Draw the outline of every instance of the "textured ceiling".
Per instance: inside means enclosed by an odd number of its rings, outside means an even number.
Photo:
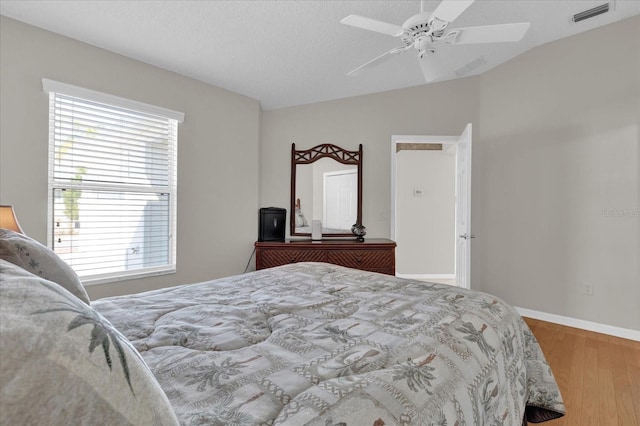
[[[340,24],[340,20],[352,13],[400,25],[409,17],[420,12],[420,1],[202,1],[51,1],[18,1],[0,0],[0,14],[256,99],[267,110],[426,84],[414,49],[350,78],[346,73],[384,52],[401,44],[398,39]],[[433,56],[428,56],[423,64],[443,80],[482,73],[536,46],[640,14],[640,0],[616,0],[610,12],[579,23],[570,22],[571,15],[601,4],[606,1],[553,0],[476,0],[449,28],[531,21],[531,27],[521,42],[511,43],[444,46]],[[428,0],[424,2],[424,10],[433,11],[440,2]]]

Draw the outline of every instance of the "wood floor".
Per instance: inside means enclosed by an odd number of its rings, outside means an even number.
[[[550,426],[572,425],[581,426],[593,425],[602,426],[614,425],[627,426],[640,426],[640,342],[610,336],[532,319],[524,318],[535,335],[551,367],[562,394],[568,412],[563,418],[544,423]]]

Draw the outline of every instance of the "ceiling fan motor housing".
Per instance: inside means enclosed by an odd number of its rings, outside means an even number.
[[[410,33],[414,36],[422,32],[428,32],[430,28],[429,24],[429,20],[431,16],[431,12],[422,12],[407,19],[402,26]]]

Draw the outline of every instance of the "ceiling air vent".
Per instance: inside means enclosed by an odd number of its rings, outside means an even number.
[[[481,66],[487,63],[483,56],[481,56],[461,67],[455,71],[456,77],[460,78],[468,74],[472,71]]]
[[[573,15],[572,20],[574,22],[579,22],[596,16],[605,13],[609,11],[610,7],[609,2],[604,4],[600,5],[591,9]]]

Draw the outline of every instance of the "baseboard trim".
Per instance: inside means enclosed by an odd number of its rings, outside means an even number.
[[[623,328],[579,319],[523,308],[515,307],[515,308],[522,316],[567,326],[586,330],[605,334],[636,341],[640,341],[640,331],[636,330]]]
[[[456,278],[455,274],[404,274],[396,273],[396,276],[400,278],[413,279],[421,280],[438,279],[454,279]]]

